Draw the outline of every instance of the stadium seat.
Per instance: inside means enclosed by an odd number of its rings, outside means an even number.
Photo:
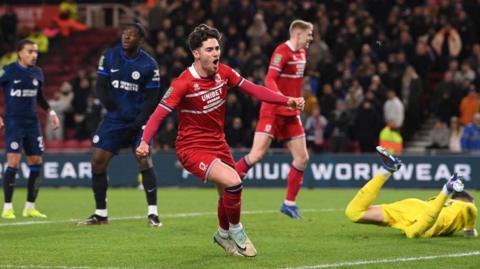
[[[61,140],[46,140],[45,145],[47,150],[51,149],[55,150],[62,149],[63,147],[64,142]]]
[[[81,142],[77,140],[72,139],[64,141],[63,146],[66,149],[76,149],[81,147]]]
[[[90,139],[86,139],[81,141],[80,142],[80,148],[86,149],[91,148],[92,144],[91,145],[91,141]]]

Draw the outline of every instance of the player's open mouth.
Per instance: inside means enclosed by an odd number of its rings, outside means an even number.
[[[214,65],[217,65],[219,61],[218,59],[213,61]]]

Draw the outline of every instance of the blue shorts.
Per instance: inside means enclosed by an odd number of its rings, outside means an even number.
[[[27,156],[40,155],[44,152],[44,145],[43,138],[41,134],[40,127],[38,120],[33,120],[29,119],[25,120],[21,119],[5,119],[6,149],[7,153],[21,153],[22,148]]]
[[[130,123],[111,119],[106,117],[100,124],[92,140],[93,147],[99,148],[117,155],[121,148],[130,147],[134,150],[137,148],[140,143],[143,134],[143,130],[139,130],[135,137],[125,137],[126,133],[128,133],[133,123],[133,122]]]

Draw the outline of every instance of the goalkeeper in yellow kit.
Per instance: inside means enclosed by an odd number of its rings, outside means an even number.
[[[465,236],[477,236],[477,232],[475,226],[477,215],[477,209],[474,203],[473,198],[469,193],[463,190],[464,188],[461,178],[455,174],[447,182],[437,196],[427,201],[411,198],[398,201],[393,203],[376,205],[372,205],[377,195],[381,188],[391,175],[400,168],[401,162],[398,158],[388,153],[384,148],[379,146],[376,150],[383,162],[383,166],[368,183],[364,186],[360,190],[350,202],[346,209],[346,216],[355,223],[373,224],[395,228],[403,231],[408,238],[414,238],[419,237],[426,238],[436,236],[446,236],[451,235],[458,231],[463,230]]]

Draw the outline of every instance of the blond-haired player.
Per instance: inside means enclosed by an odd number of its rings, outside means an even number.
[[[300,112],[285,107],[264,102],[261,107],[259,119],[255,133],[252,148],[249,153],[237,162],[235,168],[242,179],[251,167],[263,158],[270,146],[273,139],[285,142],[292,155],[293,159],[288,176],[288,182],[286,198],[281,207],[281,212],[294,219],[301,219],[296,202],[296,198],[301,186],[303,179],[304,170],[308,162],[309,157],[306,146],[305,132],[300,119]],[[289,31],[290,35],[289,40],[279,45],[275,50],[271,58],[269,68],[265,80],[265,87],[288,96],[300,97],[306,62],[306,50],[313,38],[313,24],[302,20],[294,20],[290,25]]]

